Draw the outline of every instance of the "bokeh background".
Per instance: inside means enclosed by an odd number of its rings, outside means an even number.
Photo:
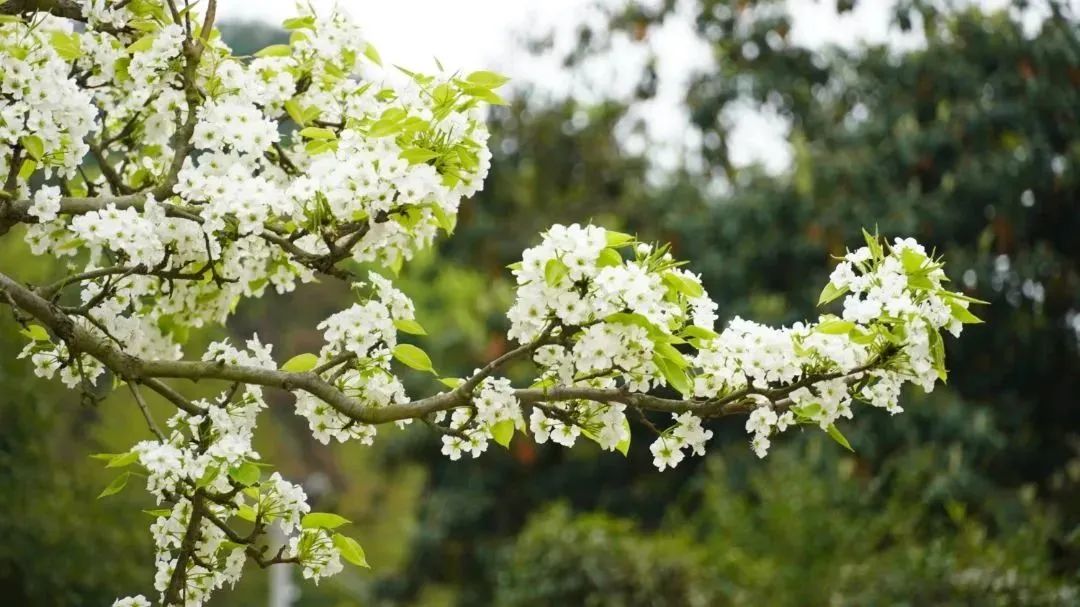
[[[785,436],[763,462],[752,455],[739,421],[717,421],[710,456],[685,460],[674,472],[656,473],[644,439],[632,445],[627,459],[583,444],[570,451],[517,436],[508,451],[494,446],[477,461],[452,463],[439,454],[439,439],[424,428],[381,432],[375,447],[318,445],[279,394],[258,433],[258,450],[306,488],[319,508],[349,516],[374,569],[351,569],[315,588],[284,567],[270,574],[252,569],[234,592],[222,592],[213,604],[324,607],[354,605],[1074,605],[1080,603],[1080,11],[1078,2],[902,0],[703,0],[347,3],[387,60],[425,69],[435,54],[449,67],[498,69],[514,77],[509,106],[491,111],[493,166],[483,193],[464,205],[456,234],[404,269],[401,282],[431,335],[421,340],[441,371],[462,373],[504,351],[511,286],[506,268],[550,223],[593,222],[672,244],[702,275],[724,318],[739,315],[777,324],[809,317],[834,255],[857,243],[861,226],[917,238],[947,256],[949,276],[969,294],[991,302],[961,340],[948,342],[949,383],[928,395],[909,391],[902,417],[867,410],[844,429],[856,452],[846,453],[817,431]],[[108,500],[93,499],[111,477],[88,453],[121,451],[147,434],[135,405],[118,395],[94,405],[32,375],[10,315],[0,316],[0,603],[15,605],[107,605],[117,595],[152,591],[149,497],[133,486]],[[347,299],[345,286],[326,281],[291,296],[244,303],[227,331],[194,335],[191,349],[229,334],[241,339],[257,331],[283,359],[319,347],[314,325]],[[288,12],[288,2],[225,3],[224,35],[238,53],[250,53],[283,37],[270,20]],[[45,280],[60,270],[26,252],[15,232],[0,244],[0,262],[23,281]],[[437,388],[422,377],[409,387],[417,395]]]

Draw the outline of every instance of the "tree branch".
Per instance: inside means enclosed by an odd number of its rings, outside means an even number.
[[[73,352],[85,352],[128,381],[139,381],[163,395],[181,409],[197,415],[202,411],[159,380],[165,378],[188,379],[194,381],[213,379],[277,388],[288,391],[304,391],[319,398],[343,415],[359,423],[380,424],[407,419],[421,419],[436,412],[449,410],[468,404],[477,385],[504,363],[533,351],[548,340],[546,333],[533,342],[515,349],[494,360],[456,389],[406,403],[373,408],[365,402],[350,396],[314,372],[292,372],[207,361],[177,360],[144,360],[122,352],[106,339],[80,326],[61,310],[26,287],[0,273],[0,291],[7,294],[11,302],[36,318],[64,340]],[[629,391],[624,388],[596,388],[584,386],[556,386],[549,388],[516,389],[514,394],[522,404],[571,400],[586,400],[621,403],[642,410],[675,413],[691,412],[703,418],[748,413],[760,404],[752,390],[741,390],[719,399],[671,399]],[[806,377],[798,382],[769,391],[766,396],[779,411],[791,406],[788,395],[799,387],[837,378],[857,378],[870,369],[883,365],[891,358],[892,353],[885,353],[862,366],[847,372],[835,372]]]

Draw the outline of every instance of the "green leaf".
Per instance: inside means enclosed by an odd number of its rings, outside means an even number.
[[[440,155],[433,151],[419,147],[414,147],[403,150],[400,155],[401,158],[406,160],[412,164],[416,164],[423,163],[436,158]]]
[[[143,510],[142,512],[154,517],[167,517],[171,515],[171,509],[154,509],[152,510]]]
[[[305,515],[301,521],[302,528],[317,528],[334,529],[343,525],[351,523],[351,521],[339,515],[332,513],[314,512]]]
[[[335,132],[329,129],[320,127],[305,127],[298,132],[303,137],[308,139],[327,140],[333,140],[337,138]]]
[[[696,282],[682,275],[671,272],[667,272],[662,275],[663,282],[678,292],[691,299],[700,297],[705,294],[702,286]]]
[[[237,510],[237,516],[243,520],[254,523],[257,518],[257,513],[254,508],[246,504],[241,504]]]
[[[138,461],[138,454],[135,452],[126,453],[120,454],[110,459],[105,468],[118,468],[127,466]]]
[[[452,389],[455,389],[459,386],[463,384],[466,380],[459,378],[440,378],[438,381],[443,384]]]
[[[415,320],[401,319],[403,320],[395,320],[393,324],[398,330],[408,334],[421,335],[427,335],[427,333],[423,327]]]
[[[294,99],[290,99],[284,102],[284,108],[293,121],[299,125],[303,125],[305,122],[303,112],[298,102]]]
[[[352,538],[339,533],[335,533],[332,538],[333,543],[345,560],[359,567],[370,568],[362,548],[357,541]]]
[[[684,370],[673,362],[661,356],[654,354],[653,360],[668,384],[683,395],[690,395],[692,391],[690,379]]]
[[[562,261],[556,258],[553,258],[545,264],[545,281],[548,285],[553,287],[558,286],[561,281],[568,275],[569,269]]]
[[[57,31],[53,31],[50,35],[50,44],[61,58],[70,61],[75,60],[82,56],[81,41],[80,37],[74,33],[68,34]]]
[[[33,174],[37,167],[37,162],[30,158],[25,159],[20,167],[18,175],[19,179],[26,180]]]
[[[231,468],[228,473],[230,478],[239,484],[245,486],[251,486],[259,482],[260,476],[260,471],[258,466],[250,462],[245,462],[242,464]]]
[[[507,101],[499,95],[488,88],[476,86],[477,87],[469,87],[464,89],[463,92],[474,98],[488,103],[492,105],[508,105]]]
[[[124,455],[123,453],[118,454],[116,453],[97,453],[89,455],[90,458],[98,460],[110,461],[115,458]]]
[[[623,265],[623,258],[617,249],[608,247],[603,249],[598,257],[597,264],[598,267],[610,267]]]
[[[955,301],[949,301],[948,304],[952,313],[952,317],[964,324],[978,324],[983,322],[982,320],[969,311],[969,309],[962,306]]]
[[[883,256],[883,252],[879,237],[876,232],[872,236],[866,229],[862,229],[862,234],[874,260],[880,260]]]
[[[314,16],[308,15],[309,16],[289,18],[285,20],[282,25],[287,30],[294,30],[306,28],[313,29],[315,25],[315,20]]]
[[[625,456],[627,456],[629,447],[631,443],[631,435],[629,422],[624,416],[623,420],[623,424],[626,434],[626,438],[621,441],[616,445],[616,449]]]
[[[286,362],[281,368],[282,371],[297,373],[306,372],[316,367],[318,363],[318,358],[315,354],[309,353],[305,353],[293,357]]]
[[[127,52],[131,54],[148,50],[153,46],[153,43],[157,33],[150,33],[143,36],[126,48]]]
[[[119,476],[112,480],[98,496],[99,499],[116,494],[124,489],[131,475],[131,472],[124,472]]]
[[[830,282],[825,287],[821,293],[818,300],[817,305],[821,306],[833,301],[848,292],[848,287],[838,288]]]
[[[44,145],[42,140],[39,137],[32,135],[20,137],[20,143],[34,161],[40,161],[44,155]]]
[[[466,76],[466,81],[472,84],[489,89],[493,88],[497,88],[509,81],[509,78],[494,72],[488,71],[475,71]]]
[[[382,61],[380,56],[376,48],[370,43],[368,43],[364,51],[363,55],[377,65],[382,66]]]
[[[832,318],[822,322],[815,327],[815,331],[822,334],[839,335],[847,334],[856,327],[855,323],[837,318]]]
[[[689,363],[680,351],[669,343],[664,341],[657,341],[653,344],[655,353],[672,362],[682,369],[688,368]]]
[[[938,376],[943,382],[947,380],[947,371],[945,365],[945,358],[944,343],[939,332],[927,323],[927,329],[933,366]]]
[[[651,338],[655,340],[661,338],[667,340],[672,337],[667,335],[658,327],[641,314],[621,312],[617,312],[606,317],[602,320],[609,323],[616,323],[640,326],[646,330]]]
[[[393,353],[394,358],[413,369],[435,373],[432,363],[429,357],[423,350],[416,346],[411,344],[399,344],[394,348]]]
[[[496,442],[505,448],[509,448],[509,445],[513,437],[515,430],[515,424],[513,420],[503,420],[495,424],[489,428],[493,438]]]
[[[336,141],[332,141],[315,139],[308,141],[305,145],[305,151],[310,155],[318,155],[326,152],[336,150]]]
[[[831,438],[839,444],[849,451],[854,452],[850,444],[844,435],[840,431],[835,424],[831,424],[826,431]]]
[[[706,328],[694,325],[689,325],[684,329],[682,333],[684,337],[692,337],[704,340],[710,340],[715,339],[720,336],[716,332]]]
[[[960,293],[940,289],[935,292],[943,297],[955,299],[981,305],[988,305],[989,302],[964,295]]]
[[[286,44],[275,44],[263,48],[255,53],[255,57],[287,57],[291,55],[292,51],[291,47]]]
[[[904,248],[901,252],[901,263],[907,273],[910,274],[920,271],[927,260],[926,256],[915,251],[909,248]]]
[[[606,246],[611,247],[619,247],[629,243],[635,240],[634,236],[616,231],[606,231],[605,234],[606,242]]]
[[[196,487],[207,487],[221,474],[221,465],[213,465],[206,468],[203,475],[196,482]]]
[[[457,215],[454,213],[447,213],[442,207],[437,204],[434,204],[429,207],[432,211],[440,228],[442,228],[448,235],[453,233],[456,227],[457,219]]]
[[[35,341],[50,341],[50,337],[46,329],[39,325],[35,324],[31,324],[24,329],[20,331],[21,334]]]

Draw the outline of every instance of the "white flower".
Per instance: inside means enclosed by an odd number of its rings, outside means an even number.
[[[136,596],[117,599],[112,605],[112,607],[151,607],[151,603],[142,595],[136,595]]]

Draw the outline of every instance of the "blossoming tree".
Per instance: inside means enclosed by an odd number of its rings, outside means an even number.
[[[463,378],[439,377],[446,390],[416,399],[406,394],[399,373],[438,373],[423,349],[399,341],[399,334],[425,335],[411,302],[388,277],[442,232],[452,233],[459,204],[481,187],[490,162],[483,111],[505,79],[491,72],[423,74],[381,67],[380,57],[346,16],[303,14],[284,23],[291,43],[268,47],[251,57],[234,56],[214,30],[215,3],[8,0],[0,8],[0,237],[20,227],[34,253],[64,262],[69,273],[55,282],[30,286],[0,272],[0,297],[22,326],[34,372],[88,394],[105,386],[130,392],[145,417],[149,436],[125,453],[102,455],[110,468],[136,467],[160,505],[151,528],[156,548],[156,588],[163,605],[202,605],[214,591],[239,579],[245,564],[295,563],[314,582],[342,570],[342,560],[367,567],[360,544],[338,530],[348,521],[334,514],[311,512],[303,490],[261,462],[251,443],[267,387],[291,392],[316,441],[373,441],[380,426],[421,421],[439,436],[449,458],[478,457],[492,441],[506,446],[517,432],[570,447],[582,437],[624,454],[631,440],[628,413],[661,412],[672,416],[666,429],[647,422],[655,464],[661,471],[706,450],[713,418],[744,414],[752,448],[762,458],[776,436],[798,425],[816,426],[847,447],[836,421],[851,417],[856,400],[898,414],[900,387],[909,381],[929,390],[945,376],[942,328],[958,336],[973,300],[946,288],[942,263],[909,238],[886,243],[874,235],[839,261],[819,303],[842,299],[842,314],[777,329],[737,318],[717,330],[715,308],[698,279],[664,247],[595,226],[554,226],[511,267],[518,296],[508,315],[514,348]],[[290,291],[321,277],[352,282],[356,300],[318,325],[326,341],[321,350],[280,362],[256,335],[242,345],[214,342],[202,353],[184,352],[188,328],[225,324],[240,299]],[[518,387],[497,373],[516,358],[535,363],[536,382]],[[208,400],[185,397],[184,381],[220,381],[222,393]],[[149,412],[148,392],[174,405],[175,414],[161,425]],[[105,488],[102,497],[120,491],[134,473],[129,468]],[[276,524],[290,539],[272,546],[267,530]],[[358,276],[355,261],[381,270]],[[150,605],[138,595],[114,605]]]

